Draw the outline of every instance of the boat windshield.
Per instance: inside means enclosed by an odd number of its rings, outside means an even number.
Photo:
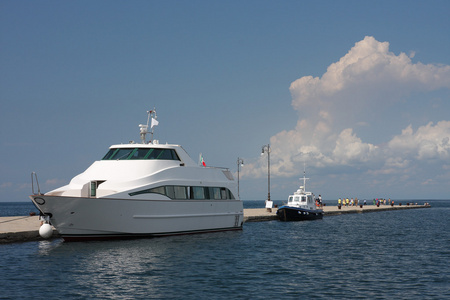
[[[294,202],[293,201],[293,196],[289,196],[288,201],[290,203]]]
[[[108,152],[102,159],[103,160],[155,160],[153,159],[162,160],[181,160],[174,149],[150,148],[111,148]]]

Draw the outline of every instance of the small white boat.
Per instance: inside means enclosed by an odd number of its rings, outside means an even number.
[[[44,194],[33,192],[30,198],[46,221],[54,227],[66,241],[100,239],[147,237],[222,231],[243,229],[243,202],[236,198],[236,183],[230,171],[224,168],[198,166],[180,145],[168,144],[159,144],[155,139],[147,143],[145,139],[147,133],[153,134],[154,125],[158,124],[155,110],[148,112],[147,125],[140,125],[141,143],[136,143],[112,145],[102,159],[93,163],[88,169],[73,178],[69,184]],[[150,116],[152,119],[151,132],[148,131]]]
[[[306,178],[304,173],[303,182],[303,186],[300,186],[294,194],[289,196],[287,204],[280,207],[277,211],[277,216],[279,220],[284,221],[295,221],[314,220],[323,218],[323,210],[317,206],[317,202],[313,193],[311,192],[307,192],[305,188],[306,184]]]

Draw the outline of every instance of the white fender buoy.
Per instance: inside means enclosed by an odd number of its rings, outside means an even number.
[[[42,225],[39,230],[39,233],[42,238],[47,239],[51,237],[53,232],[52,226],[47,223],[46,223]]]

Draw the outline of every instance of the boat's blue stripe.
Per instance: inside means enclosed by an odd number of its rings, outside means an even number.
[[[284,208],[285,209],[289,209],[293,210],[309,212],[314,213],[323,213],[323,210],[313,210],[302,208],[286,206],[282,206],[277,209],[280,210]]]

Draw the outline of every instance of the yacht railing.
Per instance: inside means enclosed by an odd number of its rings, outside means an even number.
[[[32,191],[33,195],[37,195],[36,194],[34,190],[34,181],[36,181],[37,189],[38,190],[38,194],[41,195],[40,188],[38,181],[37,174],[34,172],[32,172],[31,175],[32,187]]]

